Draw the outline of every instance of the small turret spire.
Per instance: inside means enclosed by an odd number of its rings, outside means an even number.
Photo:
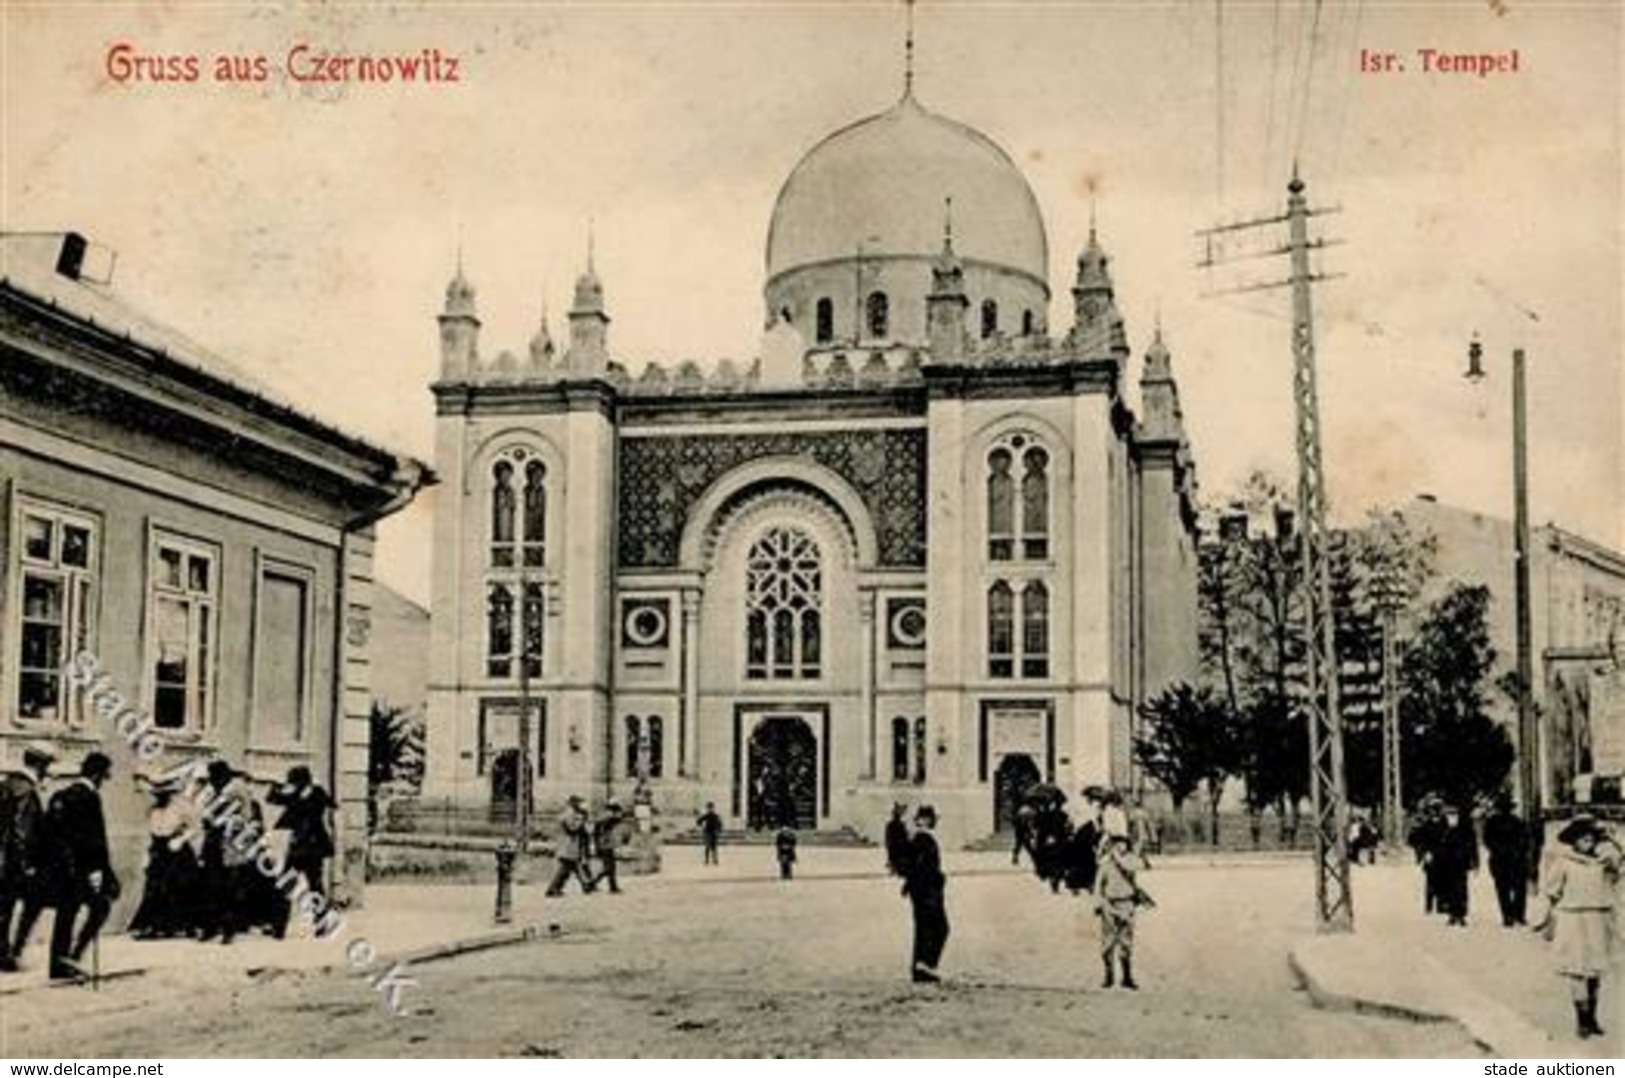
[[[905,41],[905,82],[904,97],[909,99],[912,95],[914,76],[914,8],[915,0],[906,0],[906,11],[907,25]]]

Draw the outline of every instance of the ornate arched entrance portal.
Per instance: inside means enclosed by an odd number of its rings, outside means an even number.
[[[994,817],[996,830],[1013,830],[1015,813],[1030,788],[1041,780],[1040,770],[1031,756],[1025,753],[1012,753],[1001,758],[994,776]]]
[[[805,719],[794,715],[771,715],[762,719],[751,732],[748,744],[746,794],[746,823],[751,830],[786,826],[801,829],[816,828],[818,813],[818,742],[813,730]]]

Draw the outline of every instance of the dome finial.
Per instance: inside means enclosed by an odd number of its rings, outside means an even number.
[[[944,224],[944,250],[952,253],[953,226],[952,217],[952,195],[947,195],[944,200],[945,209]]]

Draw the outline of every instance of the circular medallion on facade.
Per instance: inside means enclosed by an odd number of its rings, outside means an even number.
[[[653,605],[630,607],[626,614],[624,629],[627,640],[637,647],[651,647],[663,645],[667,637],[668,621],[665,611],[662,607]]]
[[[891,614],[890,625],[892,638],[900,646],[910,648],[924,647],[926,631],[926,618],[923,606],[916,603],[894,605]]]

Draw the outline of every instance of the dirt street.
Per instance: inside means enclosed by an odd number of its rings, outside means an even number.
[[[1294,866],[1166,867],[1145,878],[1159,904],[1139,925],[1138,992],[1101,990],[1093,922],[1079,899],[1052,895],[1028,874],[959,874],[949,884],[952,932],[944,962],[947,985],[918,987],[907,982],[908,906],[888,877],[710,881],[692,870],[628,881],[626,894],[566,897],[539,907],[559,935],[531,943],[417,967],[418,985],[403,992],[406,1015],[390,1017],[364,982],[337,974],[272,974],[207,982],[201,972],[179,971],[107,984],[95,994],[75,989],[32,993],[0,1004],[0,1054],[11,1056],[755,1056],[1474,1056],[1479,1052],[1454,1026],[1314,1011],[1287,971],[1289,939],[1309,929],[1310,867]]]

